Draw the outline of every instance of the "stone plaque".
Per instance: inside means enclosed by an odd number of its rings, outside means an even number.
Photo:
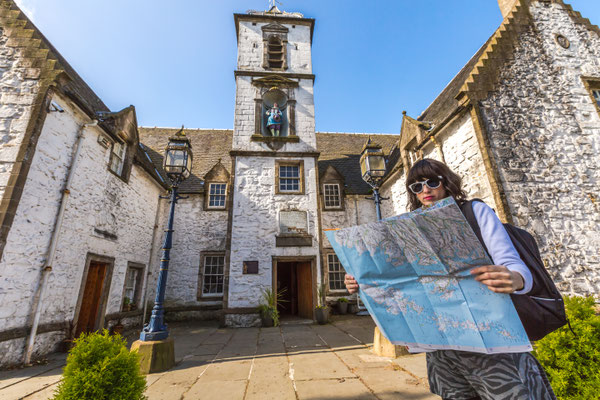
[[[243,274],[258,274],[258,265],[259,265],[258,261],[244,261],[243,264]]]
[[[308,230],[307,215],[306,211],[280,211],[279,215],[280,229],[281,234],[299,234],[304,235],[308,234]]]

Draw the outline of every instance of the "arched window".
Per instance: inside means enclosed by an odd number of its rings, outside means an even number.
[[[269,89],[263,96],[262,107],[262,121],[261,132],[263,136],[288,136],[289,128],[288,111],[287,113],[288,100],[287,96],[281,89]]]
[[[271,35],[268,40],[267,45],[267,54],[268,68],[277,69],[283,69],[284,54],[284,50],[282,41],[279,37],[275,35]]]

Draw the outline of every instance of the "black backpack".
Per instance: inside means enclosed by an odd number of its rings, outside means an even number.
[[[533,287],[529,293],[520,295],[514,294],[510,295],[527,334],[531,341],[539,340],[548,334],[568,323],[564,303],[560,293],[545,268],[536,242],[532,235],[526,231],[505,222],[504,226],[511,240],[522,260],[530,270],[533,280]],[[487,249],[481,235],[481,231],[473,212],[472,203],[476,201],[483,202],[478,199],[463,202],[460,206],[462,212],[487,253]]]

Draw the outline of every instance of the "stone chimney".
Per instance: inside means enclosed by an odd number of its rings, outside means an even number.
[[[499,6],[501,11],[504,18],[508,15],[515,5],[515,3],[519,0],[498,0]]]

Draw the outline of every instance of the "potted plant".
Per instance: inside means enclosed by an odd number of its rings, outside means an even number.
[[[278,292],[274,292],[270,289],[262,289],[262,303],[258,307],[259,312],[261,317],[263,327],[271,327],[279,325],[279,313],[277,309],[278,303],[283,301],[282,296],[286,290],[281,290]]]
[[[123,300],[123,311],[130,311],[132,308],[132,303],[129,297],[125,296]]]
[[[342,315],[347,314],[348,306],[348,299],[344,297],[340,297],[337,301],[337,309],[338,313]]]
[[[322,325],[328,323],[329,317],[329,309],[327,306],[324,296],[324,286],[322,283],[318,288],[318,300],[319,304],[315,308],[315,316],[318,323]]]

